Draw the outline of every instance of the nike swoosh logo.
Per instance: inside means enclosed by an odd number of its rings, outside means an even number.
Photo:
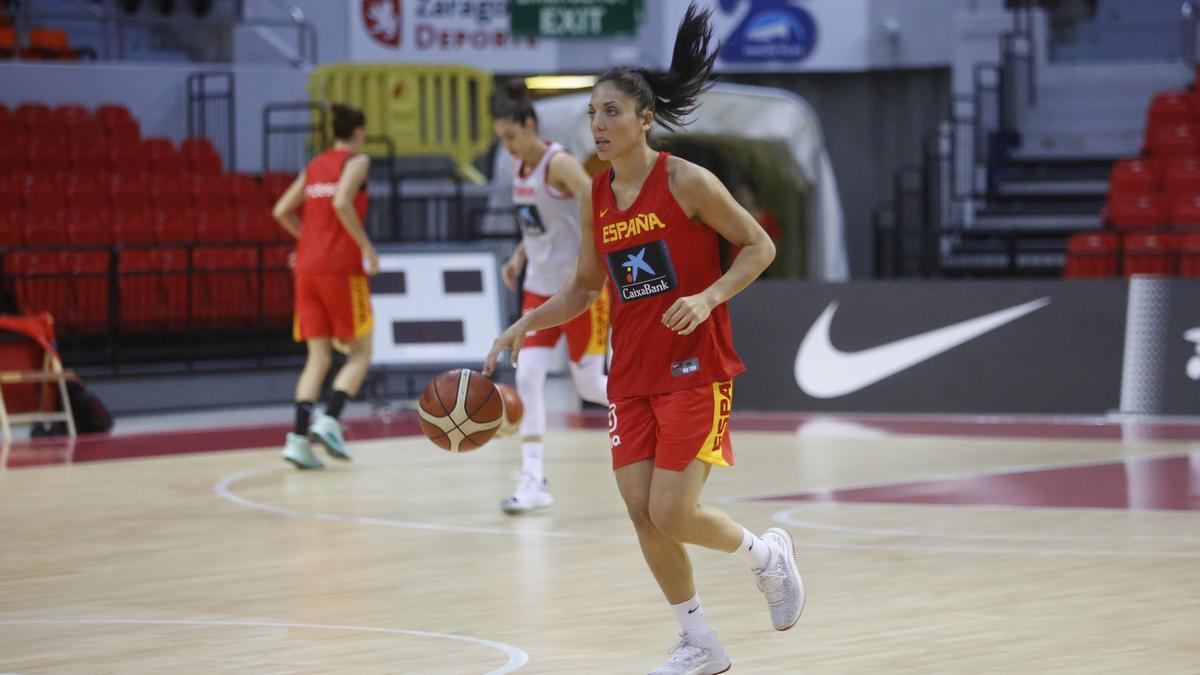
[[[604,208],[606,209],[602,209],[599,213],[599,218],[603,218],[609,210],[608,208]]]
[[[695,611],[699,609],[699,606],[689,609],[687,613],[690,614],[694,613]]]
[[[837,301],[831,302],[808,331],[798,350],[794,370],[796,382],[805,393],[816,398],[832,398],[853,393],[956,347],[1049,304],[1047,297],[924,333],[856,352],[842,352],[830,342],[830,325],[838,307]]]

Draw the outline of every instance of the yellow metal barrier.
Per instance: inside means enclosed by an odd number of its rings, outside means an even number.
[[[315,102],[341,102],[362,109],[366,118],[368,136],[380,135],[392,138],[397,156],[444,156],[452,158],[461,177],[479,183],[485,182],[484,177],[471,165],[475,158],[491,146],[492,136],[489,102],[492,89],[492,76],[482,71],[464,66],[341,63],[325,65],[312,71],[308,84],[309,95]],[[378,155],[382,150],[377,144],[366,151]]]

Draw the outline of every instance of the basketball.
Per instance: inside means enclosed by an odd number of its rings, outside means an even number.
[[[451,452],[466,452],[480,447],[494,436],[503,422],[504,406],[502,396],[490,379],[480,373],[467,369],[442,372],[429,381],[418,403],[419,422],[424,433],[438,447]]]
[[[516,390],[511,386],[504,384],[497,384],[496,386],[501,395],[504,406],[503,420],[496,436],[510,436],[516,434],[523,415],[523,404]]]

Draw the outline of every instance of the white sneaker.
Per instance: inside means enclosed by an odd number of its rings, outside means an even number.
[[[732,665],[730,660],[717,638],[716,633],[711,631],[692,633],[684,631],[681,635],[681,640],[668,651],[670,657],[667,662],[651,671],[648,675],[715,675],[729,671]]]
[[[760,537],[770,546],[771,556],[765,569],[756,573],[758,589],[765,595],[770,611],[772,622],[777,631],[787,631],[795,625],[803,609],[805,601],[805,590],[796,564],[794,546],[789,533],[781,528],[770,528]]]
[[[325,468],[323,463],[314,455],[311,449],[309,439],[305,436],[288,432],[284,449],[282,453],[282,458],[303,470],[316,470]]]
[[[548,488],[547,480],[536,481],[531,475],[523,473],[513,494],[502,502],[501,507],[504,512],[511,515],[518,515],[552,506],[554,500]]]
[[[352,457],[344,442],[342,428],[338,420],[323,413],[318,413],[309,428],[309,438],[323,445],[330,456],[343,461],[352,461]]]

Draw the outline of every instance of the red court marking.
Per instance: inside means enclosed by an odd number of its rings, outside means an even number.
[[[734,411],[731,423],[734,431],[796,432],[804,423],[830,420],[862,427],[866,430],[883,435],[941,435],[948,436],[1076,439],[1200,440],[1200,419],[1180,419],[1124,422],[1102,418],[1069,417],[951,416],[842,414],[805,415],[796,413]],[[60,464],[280,446],[291,425],[281,423],[249,426],[193,429],[116,436],[102,435],[81,436],[74,445],[60,438],[13,444],[8,456],[7,468]],[[362,440],[421,435],[414,411],[400,411],[387,423],[374,417],[346,420],[348,440]],[[608,429],[607,410],[589,409],[581,413],[551,414],[548,421],[551,428]]]
[[[1200,452],[1189,455],[1148,458],[1139,458],[1088,465],[1056,468],[1039,468],[958,478],[913,481],[851,489],[810,491],[767,498],[762,501],[921,504],[1056,508],[1084,508],[1189,511],[1200,510]]]

